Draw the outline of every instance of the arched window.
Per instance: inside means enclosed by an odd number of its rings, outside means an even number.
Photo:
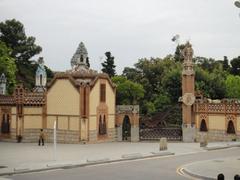
[[[206,123],[207,122],[203,119],[202,119],[200,127],[200,131],[203,132],[207,132],[208,131]]]
[[[40,74],[40,86],[42,86],[42,74]]]
[[[99,135],[103,134],[102,133],[102,119],[100,114],[99,119]]]
[[[3,118],[1,124],[1,133],[6,134],[10,133],[10,123],[9,114],[3,114]]]
[[[235,130],[234,125],[231,119],[228,123],[227,129],[227,133],[230,134],[235,134]]]
[[[103,121],[103,134],[106,134],[107,133],[106,120],[105,116],[104,114]]]
[[[80,62],[83,62],[83,55],[81,55],[80,58]]]
[[[105,115],[103,116],[103,120],[101,115],[100,114],[99,121],[99,135],[105,135],[107,132],[106,126],[106,122]]]

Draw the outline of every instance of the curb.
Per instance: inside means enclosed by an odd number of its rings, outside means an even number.
[[[197,174],[195,174],[183,167],[182,168],[183,173],[187,174],[188,175],[193,177],[202,179],[207,180],[216,180],[216,178],[205,176]]]
[[[204,149],[209,151],[223,149],[235,147],[240,147],[240,143],[236,143],[238,144],[230,144],[222,146],[218,146],[206,147]]]
[[[135,154],[130,154],[122,155],[122,159],[119,159],[111,160],[108,158],[99,159],[93,160],[86,160],[87,163],[77,164],[64,164],[66,165],[57,164],[53,166],[48,166],[47,164],[45,168],[35,169],[29,169],[27,168],[19,169],[16,171],[12,172],[8,172],[0,173],[0,176],[13,175],[17,174],[21,174],[28,173],[45,171],[59,169],[68,169],[82,167],[90,166],[92,165],[105,164],[117,162],[131,161],[141,159],[146,159],[154,157],[161,157],[173,155],[176,153],[168,152],[159,152],[157,153],[152,153],[152,155],[143,156],[140,154],[138,154],[138,156]],[[15,167],[14,170],[16,169]]]

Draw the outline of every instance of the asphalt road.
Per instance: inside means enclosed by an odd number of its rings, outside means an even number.
[[[240,152],[240,148],[231,148],[229,149],[217,150],[213,151],[197,153],[198,154],[192,154],[177,156],[173,156],[158,158],[139,160],[123,162],[114,163],[98,165],[68,169],[62,169],[51,171],[23,174],[5,177],[9,179],[20,180],[38,180],[42,179],[61,180],[80,180],[78,179],[87,180],[149,180],[178,180],[189,179],[180,175],[176,172],[177,168],[185,164],[197,161],[227,157],[235,156],[239,156]]]

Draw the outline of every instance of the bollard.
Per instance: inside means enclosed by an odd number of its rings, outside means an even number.
[[[225,178],[223,174],[221,173],[222,174],[218,174],[217,179],[218,180],[224,180]]]
[[[167,150],[167,138],[160,138],[160,145],[159,150],[162,151],[163,150]]]
[[[200,140],[200,147],[206,147],[208,144],[207,135],[203,135],[201,139]]]

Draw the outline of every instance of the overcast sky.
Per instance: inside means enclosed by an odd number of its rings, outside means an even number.
[[[83,41],[88,51],[91,67],[96,70],[101,70],[100,59],[105,60],[104,52],[111,51],[115,59],[118,74],[120,74],[125,66],[133,66],[139,58],[148,57],[163,57],[174,52],[176,45],[170,40],[175,34],[179,34],[181,43],[190,40],[193,45],[195,56],[203,56],[221,59],[226,55],[230,59],[240,55],[240,20],[239,16],[240,10],[234,6],[234,0],[0,0],[0,21],[14,18],[20,21],[24,24],[27,35],[36,37],[36,42],[44,49],[40,55],[44,57],[46,65],[55,71],[64,71],[70,68],[70,61],[79,43]]]

